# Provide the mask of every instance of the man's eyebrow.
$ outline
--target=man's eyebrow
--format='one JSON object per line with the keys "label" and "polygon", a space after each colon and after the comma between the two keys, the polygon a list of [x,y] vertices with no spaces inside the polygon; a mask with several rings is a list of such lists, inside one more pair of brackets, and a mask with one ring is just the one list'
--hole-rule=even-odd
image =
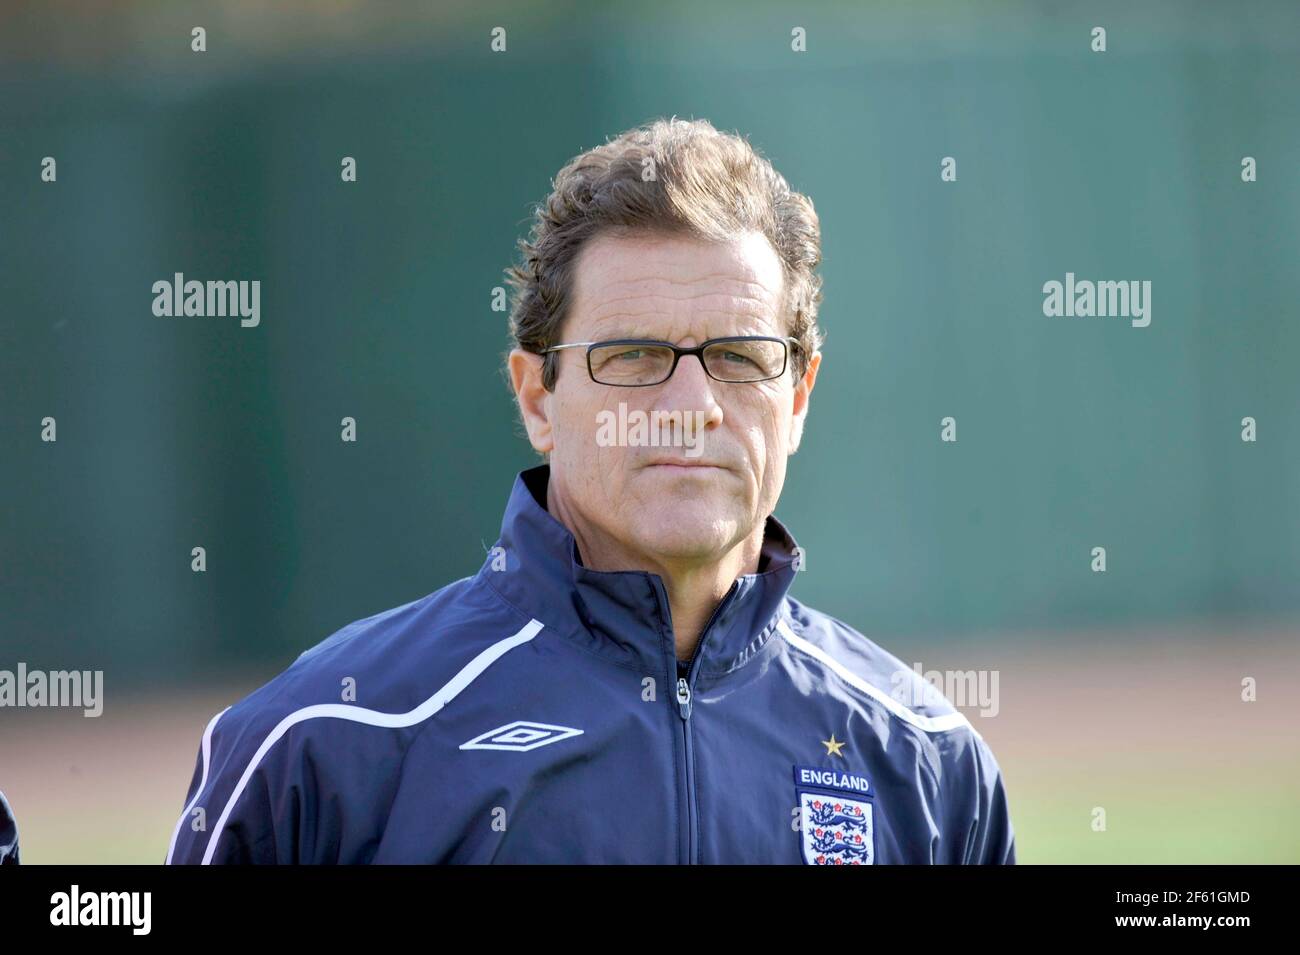
{"label": "man's eyebrow", "polygon": [[618,331],[607,333],[601,333],[599,338],[594,340],[639,340],[662,341],[671,341],[660,334],[654,334],[639,330],[628,331],[626,330],[618,330]]}

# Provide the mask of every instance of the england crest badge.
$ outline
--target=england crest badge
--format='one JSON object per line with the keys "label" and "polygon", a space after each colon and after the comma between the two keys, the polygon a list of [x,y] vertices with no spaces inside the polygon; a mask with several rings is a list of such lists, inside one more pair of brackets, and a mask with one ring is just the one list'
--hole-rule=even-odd
{"label": "england crest badge", "polygon": [[800,813],[801,850],[804,861],[811,865],[869,865],[874,863],[873,792],[865,775],[818,767],[794,766],[794,777]]}

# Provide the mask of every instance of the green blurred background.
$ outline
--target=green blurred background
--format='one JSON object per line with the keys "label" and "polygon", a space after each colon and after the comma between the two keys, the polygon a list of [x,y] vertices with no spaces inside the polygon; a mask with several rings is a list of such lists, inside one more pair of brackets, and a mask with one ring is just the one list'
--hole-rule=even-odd
{"label": "green blurred background", "polygon": [[[778,510],[810,557],[795,594],[925,668],[994,668],[1001,674],[1001,713],[978,724],[1006,770],[1021,861],[1300,861],[1300,503],[1300,334],[1294,288],[1300,220],[1300,5],[1279,3],[570,4],[289,2],[15,4],[0,9],[0,669],[103,669],[106,712],[0,710],[0,784],[17,811],[25,861],[160,861],[182,804],[205,721],[347,622],[417,598],[479,567],[517,471],[536,461],[517,424],[501,368],[507,321],[491,300],[551,176],[573,155],[657,116],[698,117],[748,137],[817,208],[823,228],[826,351],[807,431]],[[190,279],[260,279],[262,320],[154,317],[152,284],[178,271]],[[1044,318],[1042,284],[1077,277],[1152,281],[1152,320]],[[958,443],[939,442],[940,418],[957,418]],[[341,157],[357,157],[358,182],[340,182]],[[57,158],[58,183],[39,181],[42,157]],[[939,182],[943,156],[957,158],[958,182]],[[207,548],[207,573],[190,572],[191,547]],[[341,417],[357,419],[358,442],[339,441]],[[1257,158],[1259,181],[1241,182],[1241,157]],[[1108,572],[1090,571],[1092,547],[1107,547]],[[58,443],[39,440],[44,416],[58,419]],[[207,53],[190,52],[192,27],[207,28]],[[1260,680],[1257,702],[1240,701],[1245,676]],[[1092,27],[1107,28],[1107,52],[1090,51]],[[1258,420],[1259,441],[1241,441],[1242,417]],[[790,51],[793,27],[807,29],[807,53]],[[507,28],[507,52],[489,50],[495,26]],[[1107,808],[1108,831],[1091,831],[1094,806]]]}

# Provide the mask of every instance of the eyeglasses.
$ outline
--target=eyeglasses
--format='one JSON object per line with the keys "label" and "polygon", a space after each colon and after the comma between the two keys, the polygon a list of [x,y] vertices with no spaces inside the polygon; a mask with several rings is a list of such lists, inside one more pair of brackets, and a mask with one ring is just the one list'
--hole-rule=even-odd
{"label": "eyeglasses", "polygon": [[574,348],[586,348],[587,365],[591,379],[599,384],[623,387],[641,387],[659,384],[669,379],[683,356],[692,355],[698,357],[706,373],[714,380],[733,383],[759,382],[782,377],[787,366],[790,344],[801,348],[799,340],[792,337],[735,336],[706,340],[697,346],[687,348],[656,340],[630,339],[560,344],[544,349],[543,354]]}

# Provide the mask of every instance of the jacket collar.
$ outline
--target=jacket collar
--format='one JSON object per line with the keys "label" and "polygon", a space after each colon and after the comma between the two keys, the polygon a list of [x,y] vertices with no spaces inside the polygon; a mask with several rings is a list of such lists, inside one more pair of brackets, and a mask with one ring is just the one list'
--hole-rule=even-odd
{"label": "jacket collar", "polygon": [[[545,509],[549,464],[522,471],[518,475],[505,513],[497,549],[490,552],[478,576],[513,606],[595,654],[623,667],[657,674],[669,667],[675,680],[675,652],[666,592],[659,575],[641,571],[601,572],[582,566],[572,533]],[[739,577],[707,627],[696,650],[691,672],[706,681],[736,670],[750,660],[773,638],[780,609],[795,575],[796,542],[775,516],[768,516],[757,573]]]}

